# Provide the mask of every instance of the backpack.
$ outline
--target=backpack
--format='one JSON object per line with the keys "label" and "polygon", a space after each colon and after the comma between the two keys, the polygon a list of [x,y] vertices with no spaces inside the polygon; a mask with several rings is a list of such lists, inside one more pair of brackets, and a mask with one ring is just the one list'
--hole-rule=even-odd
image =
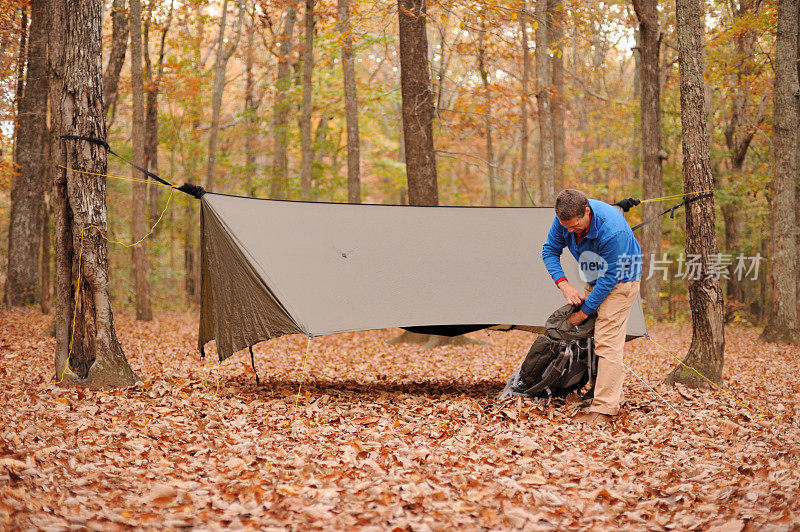
{"label": "backpack", "polygon": [[545,399],[549,402],[552,398],[564,398],[571,392],[581,390],[590,380],[593,382],[597,372],[597,359],[594,349],[593,337],[595,316],[591,316],[579,325],[572,325],[566,319],[577,309],[571,305],[565,305],[552,314],[545,324],[546,334],[538,336],[521,365],[509,379],[496,401],[509,397],[519,396],[534,399]]}

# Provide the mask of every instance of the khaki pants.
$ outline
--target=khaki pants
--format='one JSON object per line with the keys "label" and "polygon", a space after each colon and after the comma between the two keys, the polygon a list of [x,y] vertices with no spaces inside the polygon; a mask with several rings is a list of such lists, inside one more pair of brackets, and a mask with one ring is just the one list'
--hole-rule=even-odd
{"label": "khaki pants", "polygon": [[[595,342],[595,351],[598,357],[598,369],[594,392],[594,397],[588,411],[611,415],[618,415],[623,391],[623,350],[627,323],[630,316],[630,310],[639,292],[640,280],[618,283],[611,291],[597,309],[594,338]],[[592,290],[592,285],[586,285],[585,292],[587,296]]]}

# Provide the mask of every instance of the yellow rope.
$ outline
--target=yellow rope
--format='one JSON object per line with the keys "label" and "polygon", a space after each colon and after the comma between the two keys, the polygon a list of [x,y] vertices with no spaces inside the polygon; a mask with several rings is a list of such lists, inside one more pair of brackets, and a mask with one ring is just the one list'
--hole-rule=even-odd
{"label": "yellow rope", "polygon": [[[171,191],[165,206],[157,220],[144,237],[132,244],[128,244],[118,241],[108,239],[100,227],[93,225],[88,225],[81,230],[80,247],[78,261],[77,284],[69,347],[68,352],[68,356],[60,378],[55,384],[60,384],[63,380],[66,373],[69,369],[69,364],[73,348],[78,304],[81,290],[82,264],[82,256],[85,232],[89,229],[93,228],[97,230],[102,238],[108,242],[118,244],[128,248],[134,247],[142,242],[152,234],[156,227],[162,220],[170,204],[172,198],[173,192]],[[89,174],[89,172],[82,172],[75,170],[71,171]],[[105,174],[92,174],[102,176]],[[115,176],[105,176],[109,178]]]}
{"label": "yellow rope", "polygon": [[697,369],[687,364],[648,335],[644,336],[677,361],[681,365],[691,370],[701,377],[715,388],[721,391],[733,399],[738,405],[742,406],[758,417],[769,419],[768,417],[754,410],[747,404],[739,400],[736,396],[707,377]]}
{"label": "yellow rope", "polygon": [[706,193],[713,192],[713,189],[707,189],[709,190],[696,191],[677,194],[642,200],[640,203],[645,203],[675,199],[683,198],[684,196],[700,194]]}
{"label": "yellow rope", "polygon": [[306,374],[306,367],[309,353],[310,349],[311,336],[308,336],[306,351],[303,364],[303,369],[301,378],[295,402],[294,407],[293,415],[291,423],[293,423],[296,418],[297,411],[299,400],[301,393],[302,387]]}
{"label": "yellow rope", "polygon": [[127,181],[141,183],[151,183],[155,185],[173,189],[177,189],[177,187],[170,185],[166,185],[157,181],[148,179],[128,177],[110,174],[95,173],[91,172],[73,169],[59,164],[59,167],[73,172],[88,175],[112,178]]}

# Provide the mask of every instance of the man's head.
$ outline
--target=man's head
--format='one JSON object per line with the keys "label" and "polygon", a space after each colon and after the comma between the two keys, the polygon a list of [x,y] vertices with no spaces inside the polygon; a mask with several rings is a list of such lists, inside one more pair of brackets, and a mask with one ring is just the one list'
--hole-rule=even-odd
{"label": "man's head", "polygon": [[577,190],[571,189],[566,189],[561,192],[556,199],[555,205],[555,209],[557,217],[562,226],[566,227],[568,231],[580,235],[587,231],[590,223],[590,210],[587,196],[583,193]]}

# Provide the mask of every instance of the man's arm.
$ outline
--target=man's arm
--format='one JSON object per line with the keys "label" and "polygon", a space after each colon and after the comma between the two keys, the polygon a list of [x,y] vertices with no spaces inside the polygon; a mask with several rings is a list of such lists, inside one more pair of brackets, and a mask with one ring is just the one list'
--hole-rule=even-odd
{"label": "man's arm", "polygon": [[562,228],[556,217],[554,219],[543,247],[541,255],[545,265],[554,282],[558,283],[563,278],[565,278],[564,272],[560,262],[560,257],[566,244],[563,234]]}

